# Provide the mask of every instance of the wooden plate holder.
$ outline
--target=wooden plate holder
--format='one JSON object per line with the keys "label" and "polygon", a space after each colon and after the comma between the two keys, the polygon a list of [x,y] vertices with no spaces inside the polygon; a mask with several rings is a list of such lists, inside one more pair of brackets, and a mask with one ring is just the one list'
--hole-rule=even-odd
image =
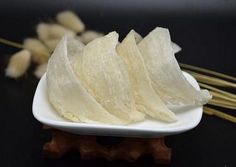
{"label": "wooden plate holder", "polygon": [[104,158],[109,161],[114,160],[118,160],[135,161],[141,157],[145,155],[151,155],[154,159],[155,163],[160,164],[169,164],[171,160],[171,149],[166,146],[163,138],[150,139],[136,138],[123,138],[123,140],[117,144],[110,146],[105,146],[99,143],[96,136],[90,136],[76,135],[57,130],[47,127],[43,127],[50,131],[52,135],[52,139],[43,146],[43,150],[46,156],[54,158],[59,158],[65,155],[70,152],[75,151],[79,153],[81,158],[83,159]]}

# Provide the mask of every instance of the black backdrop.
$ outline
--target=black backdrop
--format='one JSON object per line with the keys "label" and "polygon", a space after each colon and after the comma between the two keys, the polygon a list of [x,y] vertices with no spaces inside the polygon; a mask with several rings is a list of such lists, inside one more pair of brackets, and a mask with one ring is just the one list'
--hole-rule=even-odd
{"label": "black backdrop", "polygon": [[[140,34],[145,35],[156,26],[168,27],[170,29],[172,40],[178,44],[183,48],[182,52],[177,55],[177,59],[182,62],[199,66],[204,67],[236,76],[235,58],[236,20],[236,3],[231,0],[188,1],[184,0],[178,1],[154,1],[150,0],[122,1],[117,2],[113,0],[90,1],[48,1],[44,0],[32,1],[9,0],[0,2],[0,16],[1,20],[0,29],[0,36],[16,41],[20,42],[26,37],[35,35],[34,27],[38,22],[53,18],[57,12],[66,9],[71,9],[78,13],[89,29],[93,29],[105,32],[116,30],[122,39],[127,32],[132,28],[139,32]],[[38,80],[32,75],[33,65],[25,76],[17,80],[9,79],[4,76],[4,70],[9,59],[9,55],[18,50],[7,46],[0,45],[0,130],[1,134],[0,139],[0,166],[8,167],[21,166],[69,166],[112,166],[116,167],[121,166],[155,166],[151,158],[145,157],[134,163],[129,163],[122,161],[118,161],[108,162],[102,159],[92,160],[80,160],[79,155],[69,155],[59,160],[47,159],[42,155],[42,148],[43,144],[50,139],[48,132],[43,131],[41,124],[36,121],[33,117],[31,108],[33,95],[38,82]],[[236,151],[236,125],[217,118],[204,115],[202,120],[197,128],[185,133],[173,136],[167,137],[167,145],[173,149],[173,154],[171,166],[194,166],[198,167],[203,166],[210,166],[231,167],[236,166],[235,149]],[[110,142],[117,139],[106,138],[102,138]]]}

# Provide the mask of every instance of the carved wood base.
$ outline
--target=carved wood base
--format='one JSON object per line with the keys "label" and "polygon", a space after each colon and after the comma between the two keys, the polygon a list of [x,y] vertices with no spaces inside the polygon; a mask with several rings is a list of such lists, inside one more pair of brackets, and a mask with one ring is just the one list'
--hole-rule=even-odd
{"label": "carved wood base", "polygon": [[103,158],[109,160],[115,160],[120,159],[128,161],[134,161],[142,156],[147,155],[151,155],[154,159],[156,163],[161,164],[166,164],[170,163],[171,157],[171,149],[166,146],[163,138],[152,139],[132,138],[124,138],[120,143],[110,146],[105,146],[99,143],[96,136],[88,136],[76,135],[49,128],[46,128],[51,131],[52,137],[51,141],[46,143],[43,148],[44,152],[48,157],[59,158],[65,155],[70,152],[75,151],[79,152],[82,159]]}

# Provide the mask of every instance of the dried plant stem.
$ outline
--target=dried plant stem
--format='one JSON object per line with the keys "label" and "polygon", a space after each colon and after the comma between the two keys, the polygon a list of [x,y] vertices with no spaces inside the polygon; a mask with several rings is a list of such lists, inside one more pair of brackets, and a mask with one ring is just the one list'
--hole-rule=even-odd
{"label": "dried plant stem", "polygon": [[236,107],[234,106],[232,106],[220,103],[211,101],[209,101],[208,104],[219,107],[223,108],[227,108],[232,110],[236,110]]}
{"label": "dried plant stem", "polygon": [[17,48],[23,49],[24,47],[22,44],[15,42],[2,38],[0,38],[0,43],[10,46]]}
{"label": "dried plant stem", "polygon": [[227,92],[214,87],[209,85],[205,84],[199,82],[199,85],[204,88],[215,91],[216,92],[220,93],[231,98],[232,98],[236,99],[236,95],[232,93]]}
{"label": "dried plant stem", "polygon": [[215,97],[217,98],[210,99],[214,102],[216,102],[221,103],[226,105],[235,106],[236,108],[236,103],[234,102],[233,102],[226,100],[222,99]]}
{"label": "dried plant stem", "polygon": [[217,98],[222,99],[236,103],[236,99],[231,98],[224,95],[220,93],[213,91],[209,91],[210,93],[213,97],[213,98]]}
{"label": "dried plant stem", "polygon": [[220,118],[227,120],[231,122],[236,123],[236,117],[230,115],[222,112],[218,110],[214,109],[204,106],[203,109],[205,114],[212,115],[214,115]]}
{"label": "dried plant stem", "polygon": [[201,74],[188,70],[183,70],[191,74],[192,75],[200,82],[212,85],[223,87],[236,88],[236,84],[228,81],[225,81],[221,79],[205,75]]}
{"label": "dried plant stem", "polygon": [[207,74],[216,75],[214,76],[220,77],[222,78],[231,80],[236,82],[236,77],[231,76],[217,72],[203,68],[198,67],[186,64],[180,63],[179,64],[180,66],[184,68],[197,71],[206,73]]}
{"label": "dried plant stem", "polygon": [[[22,49],[26,49],[28,50],[30,49],[25,48],[25,46],[19,43],[12,41],[2,38],[0,38],[0,43],[13,47]],[[50,56],[44,53],[40,53],[42,56],[48,57]],[[33,53],[36,53],[35,51],[34,50],[29,50]],[[37,55],[38,53],[37,51],[37,53]]]}

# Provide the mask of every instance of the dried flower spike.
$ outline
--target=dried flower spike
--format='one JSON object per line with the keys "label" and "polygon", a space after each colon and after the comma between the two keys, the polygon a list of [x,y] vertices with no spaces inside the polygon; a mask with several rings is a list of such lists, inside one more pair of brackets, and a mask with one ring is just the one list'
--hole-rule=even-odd
{"label": "dried flower spike", "polygon": [[58,13],[56,17],[56,19],[59,23],[68,28],[76,32],[77,33],[83,32],[85,28],[85,26],[83,22],[81,20],[76,14],[71,11],[64,11],[59,13]]}
{"label": "dried flower spike", "polygon": [[87,30],[89,31],[85,31],[84,34],[83,32],[79,38],[81,41],[82,42],[85,44],[86,44],[99,37],[101,37],[105,35],[102,33],[90,30]]}
{"label": "dried flower spike", "polygon": [[24,40],[24,47],[32,52],[32,58],[33,62],[40,64],[47,62],[50,54],[49,51],[43,43],[37,39],[33,38],[28,38]]}
{"label": "dried flower spike", "polygon": [[60,39],[65,35],[67,35],[69,37],[74,37],[76,34],[72,31],[58,24],[51,24],[43,23],[39,23],[37,26],[36,30],[38,35],[39,39],[45,42],[46,41],[52,39]]}
{"label": "dried flower spike", "polygon": [[7,67],[5,72],[6,76],[10,77],[11,78],[17,78],[23,75],[27,70],[30,64],[31,55],[29,51],[24,49],[14,54],[10,59],[10,61]]}
{"label": "dried flower spike", "polygon": [[43,63],[45,64],[38,65],[35,71],[34,70],[34,75],[39,79],[43,76],[47,69],[47,63]]}
{"label": "dried flower spike", "polygon": [[50,52],[53,52],[60,40],[61,39],[51,39],[49,40],[45,40],[44,43],[46,45]]}

